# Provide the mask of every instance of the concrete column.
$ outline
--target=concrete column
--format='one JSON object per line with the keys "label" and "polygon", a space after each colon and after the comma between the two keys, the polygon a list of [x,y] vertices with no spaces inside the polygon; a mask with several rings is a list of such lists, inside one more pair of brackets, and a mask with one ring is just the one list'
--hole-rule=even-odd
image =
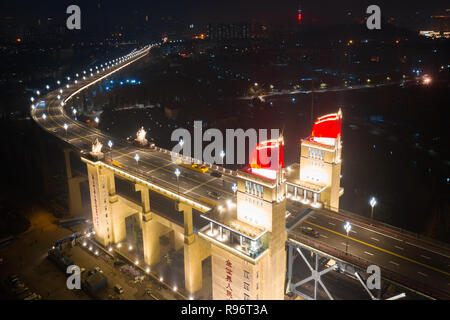
{"label": "concrete column", "polygon": [[71,216],[78,216],[83,214],[83,206],[81,196],[80,187],[80,183],[87,179],[84,177],[73,177],[71,169],[70,160],[70,155],[71,149],[65,149],[64,151],[66,170],[68,185],[68,202],[69,212]]}
{"label": "concrete column", "polygon": [[151,218],[149,219],[150,214],[147,214],[144,218],[142,229],[143,242],[144,260],[148,266],[152,267],[160,262],[160,236],[165,232],[165,227],[158,222]]}
{"label": "concrete column", "polygon": [[203,241],[193,233],[193,228],[192,207],[180,202],[179,207],[180,211],[183,211],[184,217],[184,258],[185,280],[185,287],[188,292],[194,293],[202,288],[202,260],[210,254],[210,248],[209,244]]}
{"label": "concrete column", "polygon": [[150,212],[150,206],[149,193],[149,189],[146,187],[139,184],[135,184],[135,191],[141,193],[141,204],[143,211],[144,214]]}

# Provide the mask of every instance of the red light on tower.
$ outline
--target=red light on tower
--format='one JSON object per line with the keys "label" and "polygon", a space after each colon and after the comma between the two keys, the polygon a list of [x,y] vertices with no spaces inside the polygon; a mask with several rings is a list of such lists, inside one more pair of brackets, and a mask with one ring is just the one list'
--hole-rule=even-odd
{"label": "red light on tower", "polygon": [[298,12],[298,24],[301,24],[303,16],[302,14],[302,10],[299,9]]}
{"label": "red light on tower", "polygon": [[280,168],[284,168],[284,141],[282,137],[278,139],[264,141],[258,144],[255,149],[251,152],[250,157],[250,161],[249,165],[252,173],[263,176],[270,179],[276,179],[276,175]]}
{"label": "red light on tower", "polygon": [[329,114],[318,118],[314,124],[311,135],[311,139],[316,142],[328,145],[336,145],[336,139],[341,136],[341,128],[342,114],[340,109],[338,113]]}

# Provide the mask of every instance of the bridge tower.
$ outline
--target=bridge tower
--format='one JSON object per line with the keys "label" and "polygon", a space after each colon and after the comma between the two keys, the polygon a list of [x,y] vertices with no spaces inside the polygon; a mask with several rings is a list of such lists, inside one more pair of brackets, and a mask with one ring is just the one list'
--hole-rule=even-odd
{"label": "bridge tower", "polygon": [[[314,124],[311,136],[301,141],[300,170],[300,180],[316,186],[323,192],[313,193],[313,199],[314,203],[320,200],[324,205],[325,208],[335,211],[339,211],[339,199],[343,192],[343,188],[340,187],[341,169],[342,160],[341,156],[342,148],[342,140],[341,129],[342,113],[340,109],[337,113],[325,115],[318,118]],[[303,190],[305,197],[308,192],[307,190]]]}
{"label": "bridge tower", "polygon": [[[284,299],[284,290],[286,266],[286,255],[285,244],[287,237],[285,225],[286,217],[285,178],[281,160],[281,166],[276,165],[269,169],[258,166],[251,166],[238,172],[236,203],[230,201],[226,208],[218,207],[203,215],[211,223],[199,231],[199,235],[211,242],[213,299],[253,300]],[[277,149],[282,155],[282,140],[274,143],[272,152]]]}

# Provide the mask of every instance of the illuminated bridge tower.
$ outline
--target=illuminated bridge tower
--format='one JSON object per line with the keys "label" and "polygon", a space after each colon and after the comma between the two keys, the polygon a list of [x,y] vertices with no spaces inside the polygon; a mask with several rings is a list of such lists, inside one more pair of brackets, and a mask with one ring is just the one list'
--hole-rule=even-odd
{"label": "illuminated bridge tower", "polygon": [[342,148],[342,141],[341,128],[342,114],[340,109],[337,113],[329,114],[318,118],[314,124],[311,136],[301,140],[300,166],[291,166],[288,171],[288,177],[287,190],[292,192],[288,196],[304,203],[309,203],[314,207],[318,207],[322,206],[328,209],[335,211],[339,211],[339,199],[342,195],[344,191],[340,186],[341,168],[342,160],[341,156]]}
{"label": "illuminated bridge tower", "polygon": [[[230,201],[226,208],[218,207],[202,216],[211,222],[199,232],[200,236],[211,242],[213,299],[253,300],[264,299],[284,299],[284,289],[286,266],[286,258],[285,243],[287,239],[285,218],[286,214],[285,179],[283,172],[283,138],[264,142],[258,145],[255,155],[256,159],[250,162],[250,166],[238,172],[237,187],[237,205]],[[273,156],[270,167],[260,165],[259,152],[263,149],[269,149]]]}

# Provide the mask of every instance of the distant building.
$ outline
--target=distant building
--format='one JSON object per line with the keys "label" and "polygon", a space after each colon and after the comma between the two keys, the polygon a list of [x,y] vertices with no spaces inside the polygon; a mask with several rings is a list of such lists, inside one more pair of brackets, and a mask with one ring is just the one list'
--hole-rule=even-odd
{"label": "distant building", "polygon": [[243,23],[231,24],[211,24],[211,23],[207,25],[207,37],[212,40],[238,39],[247,39],[251,38],[251,25],[248,21]]}

